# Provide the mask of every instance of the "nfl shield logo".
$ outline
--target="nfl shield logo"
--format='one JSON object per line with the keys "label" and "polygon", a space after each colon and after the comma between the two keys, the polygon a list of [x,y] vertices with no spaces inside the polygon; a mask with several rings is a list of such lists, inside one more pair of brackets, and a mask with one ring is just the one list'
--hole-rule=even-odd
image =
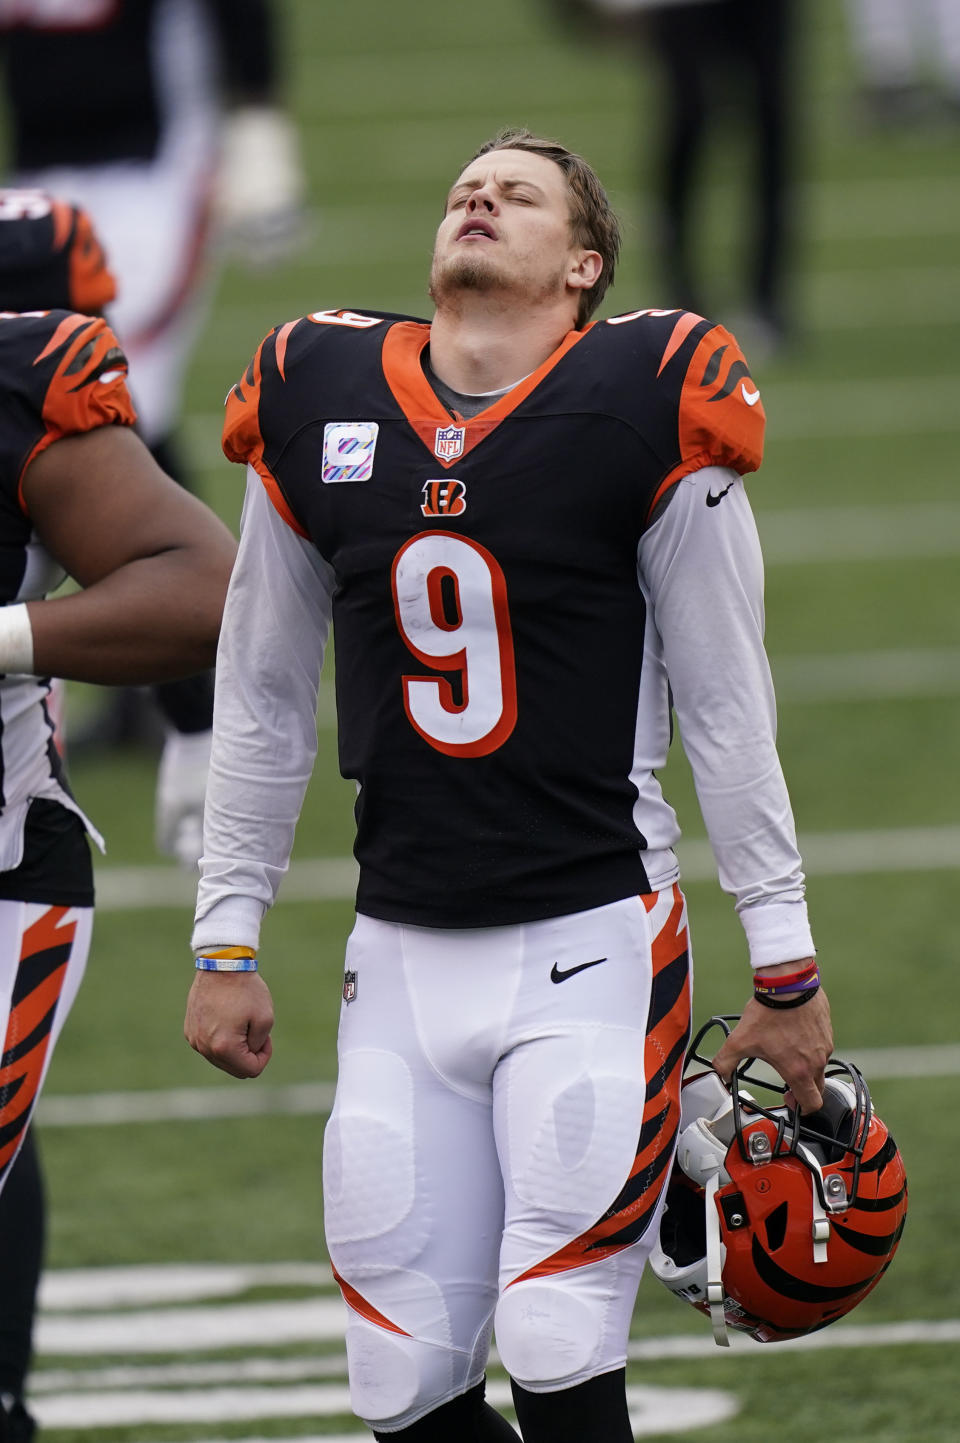
{"label": "nfl shield logo", "polygon": [[356,971],[346,971],[344,976],[343,993],[343,1000],[348,1004],[356,999],[357,991],[357,975]]}
{"label": "nfl shield logo", "polygon": [[434,450],[437,458],[443,461],[451,460],[460,456],[463,452],[465,436],[465,427],[452,425],[447,427],[437,428],[435,436]]}

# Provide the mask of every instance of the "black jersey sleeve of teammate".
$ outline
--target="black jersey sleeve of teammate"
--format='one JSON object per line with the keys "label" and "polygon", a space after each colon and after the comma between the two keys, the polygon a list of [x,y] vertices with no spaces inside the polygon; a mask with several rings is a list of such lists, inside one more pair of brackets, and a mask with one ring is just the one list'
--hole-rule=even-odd
{"label": "black jersey sleeve of teammate", "polygon": [[5,498],[22,509],[21,481],[29,461],[59,438],[115,423],[132,425],[137,418],[126,386],[127,362],[112,330],[103,319],[65,311],[52,311],[36,315],[0,314],[0,486]]}
{"label": "black jersey sleeve of teammate", "polygon": [[86,212],[78,206],[35,191],[0,189],[0,309],[20,312],[66,308],[94,316],[116,297],[116,284],[103,249]]}

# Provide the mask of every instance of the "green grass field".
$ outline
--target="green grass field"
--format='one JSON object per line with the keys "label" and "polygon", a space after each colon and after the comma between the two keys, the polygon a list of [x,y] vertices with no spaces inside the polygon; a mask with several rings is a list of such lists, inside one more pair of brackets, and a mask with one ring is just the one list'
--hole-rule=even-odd
{"label": "green grass field", "polygon": [[[750,1367],[712,1347],[707,1323],[646,1279],[636,1309],[630,1387],[669,1392],[635,1394],[637,1437],[804,1443],[813,1435],[886,1443],[954,1443],[960,1432],[955,1380],[960,1256],[953,1189],[960,1181],[954,1102],[960,1104],[955,922],[960,858],[960,524],[956,456],[960,432],[960,198],[957,125],[877,136],[856,125],[841,6],[810,0],[802,11],[802,154],[797,182],[797,292],[802,331],[791,353],[754,366],[769,417],[767,461],[749,486],[767,551],[767,640],[780,690],[780,744],[806,856],[814,930],[834,1008],[838,1048],[864,1058],[877,1107],[901,1144],[910,1176],[912,1213],[890,1276],[851,1318],[818,1337],[818,1348],[751,1348]],[[350,854],[352,788],[338,778],[328,704],[323,706],[319,762],[296,843],[303,884],[266,920],[262,964],[278,1004],[275,1059],[259,1084],[232,1082],[188,1051],[179,1029],[191,971],[189,886],[176,906],[177,878],[152,853],[152,762],[140,755],[74,766],[77,793],[108,838],[90,972],[51,1069],[40,1131],[50,1190],[49,1269],[32,1396],[49,1443],[336,1439],[362,1436],[345,1403],[341,1336],[325,1266],[318,1176],[325,1086],[333,1080],[342,947],[352,916],[345,887],[308,902],[312,862]],[[187,385],[185,436],[203,494],[235,525],[243,476],[218,457],[219,405],[268,326],[319,307],[361,305],[424,313],[426,270],[441,194],[476,144],[504,123],[526,123],[585,151],[605,178],[625,221],[628,251],[605,314],[671,300],[651,291],[647,140],[659,122],[650,76],[629,49],[593,46],[556,32],[547,3],[359,0],[341,8],[288,0],[292,101],[304,133],[314,225],[309,251],[275,273],[224,269]],[[697,1019],[741,1006],[749,985],[739,925],[702,858],[702,825],[680,751],[666,781],[689,838],[688,896],[697,958]],[[728,127],[713,140],[704,215],[718,318],[735,317],[743,145]],[[114,1093],[120,1121],[96,1121]],[[137,1101],[158,1120],[130,1120]]]}

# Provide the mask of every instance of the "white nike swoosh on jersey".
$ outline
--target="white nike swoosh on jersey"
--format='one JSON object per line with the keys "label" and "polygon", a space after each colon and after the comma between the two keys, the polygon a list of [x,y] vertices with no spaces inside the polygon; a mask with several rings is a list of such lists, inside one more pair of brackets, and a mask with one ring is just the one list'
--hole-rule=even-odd
{"label": "white nike swoosh on jersey", "polygon": [[741,382],[741,392],[744,399],[748,406],[752,406],[756,404],[760,396],[759,390],[748,391],[746,387],[745,382]]}

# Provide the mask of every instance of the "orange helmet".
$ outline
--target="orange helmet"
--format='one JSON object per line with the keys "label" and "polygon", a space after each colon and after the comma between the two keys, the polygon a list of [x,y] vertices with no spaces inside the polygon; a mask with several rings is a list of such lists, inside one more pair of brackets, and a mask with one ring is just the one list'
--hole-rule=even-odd
{"label": "orange helmet", "polygon": [[[790,1339],[823,1328],[855,1307],[879,1282],[897,1249],[907,1214],[907,1187],[904,1163],[894,1140],[873,1110],[868,1088],[858,1068],[835,1057],[827,1066],[823,1106],[817,1113],[800,1115],[785,1099],[786,1088],[759,1075],[754,1059],[744,1060],[726,1085],[700,1050],[704,1036],[716,1026],[728,1036],[736,1017],[714,1017],[700,1030],[689,1049],[681,1097],[681,1120],[678,1148],[658,1240],[651,1256],[652,1271],[671,1291],[711,1317],[716,1343],[728,1346],[727,1327],[745,1332],[761,1343]],[[763,1106],[754,1094],[778,1094],[777,1103]]]}
{"label": "orange helmet", "polygon": [[79,207],[37,191],[0,189],[0,309],[20,312],[63,308],[86,314],[98,314],[116,296],[116,284],[89,216]]}

